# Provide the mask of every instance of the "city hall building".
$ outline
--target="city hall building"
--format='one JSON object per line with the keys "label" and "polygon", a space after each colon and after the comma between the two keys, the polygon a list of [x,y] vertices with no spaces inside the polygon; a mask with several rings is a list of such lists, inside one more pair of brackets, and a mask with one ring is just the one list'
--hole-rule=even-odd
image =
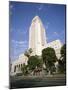
{"label": "city hall building", "polygon": [[[60,54],[60,50],[62,46],[62,44],[60,40],[56,40],[49,43],[47,43],[46,31],[41,20],[39,16],[35,16],[32,20],[29,30],[29,48],[27,49],[31,48],[33,52],[32,53],[31,55],[36,55],[41,56],[42,52],[42,49],[49,47],[54,48],[57,58],[59,59],[61,55]],[[18,59],[12,62],[11,67],[10,75],[15,75],[16,73],[20,73],[21,72],[21,68],[23,64],[27,65],[28,58],[24,55],[24,53],[20,55]]]}

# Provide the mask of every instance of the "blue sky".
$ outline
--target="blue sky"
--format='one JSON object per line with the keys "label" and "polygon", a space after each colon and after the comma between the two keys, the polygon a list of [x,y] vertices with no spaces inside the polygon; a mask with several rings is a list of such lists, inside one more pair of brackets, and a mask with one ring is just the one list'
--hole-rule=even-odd
{"label": "blue sky", "polygon": [[43,24],[46,30],[47,42],[50,42],[57,39],[60,39],[62,43],[65,43],[65,5],[60,5],[50,4],[46,4],[32,3],[14,2],[10,2],[9,5],[9,21],[10,19],[9,23],[10,29],[9,31],[10,35],[10,56],[11,60],[13,60],[17,59],[20,54],[23,53],[24,53],[24,51],[28,49],[29,32],[29,28],[31,24],[32,19],[37,15],[41,18]]}

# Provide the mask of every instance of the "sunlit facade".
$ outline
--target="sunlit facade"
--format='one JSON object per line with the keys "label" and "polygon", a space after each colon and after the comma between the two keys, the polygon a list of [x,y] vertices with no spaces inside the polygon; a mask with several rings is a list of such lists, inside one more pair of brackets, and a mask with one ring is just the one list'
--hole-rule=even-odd
{"label": "sunlit facade", "polygon": [[32,48],[33,52],[33,55],[41,55],[41,52],[42,50],[46,45],[47,44],[46,39],[45,29],[42,23],[40,18],[37,16],[35,16],[32,21],[31,24],[31,25],[29,29],[29,48]]}

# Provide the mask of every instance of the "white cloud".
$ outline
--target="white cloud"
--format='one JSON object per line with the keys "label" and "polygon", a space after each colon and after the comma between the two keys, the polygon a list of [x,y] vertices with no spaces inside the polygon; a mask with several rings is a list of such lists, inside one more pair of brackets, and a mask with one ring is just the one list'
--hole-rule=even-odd
{"label": "white cloud", "polygon": [[43,9],[43,5],[40,5],[38,8],[39,11]]}
{"label": "white cloud", "polygon": [[10,5],[9,7],[10,9],[9,14],[12,15],[12,13],[13,5]]}
{"label": "white cloud", "polygon": [[46,25],[46,29],[48,29],[48,25]]}
{"label": "white cloud", "polygon": [[50,23],[48,21],[45,28],[48,29]]}
{"label": "white cloud", "polygon": [[53,34],[58,36],[58,33],[57,32],[53,32],[55,33]]}
{"label": "white cloud", "polygon": [[17,29],[17,33],[20,35],[22,35],[27,34],[27,30]]}
{"label": "white cloud", "polygon": [[49,38],[47,36],[46,40],[48,41]]}
{"label": "white cloud", "polygon": [[26,44],[27,43],[26,39],[25,41],[20,41],[12,40],[13,43],[20,44]]}
{"label": "white cloud", "polygon": [[11,43],[10,47],[11,45],[11,49],[13,46],[14,49],[18,49],[23,48],[24,49],[28,47],[28,41],[24,40],[26,41],[20,41],[12,40]]}
{"label": "white cloud", "polygon": [[15,59],[22,53],[27,49],[28,45],[28,41],[24,40],[26,41],[23,41],[11,40],[10,49],[10,55],[11,59]]}

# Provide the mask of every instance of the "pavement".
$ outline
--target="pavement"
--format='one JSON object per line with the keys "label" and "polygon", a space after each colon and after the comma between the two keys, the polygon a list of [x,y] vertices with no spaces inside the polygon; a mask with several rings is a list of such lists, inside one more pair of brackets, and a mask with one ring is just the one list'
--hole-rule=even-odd
{"label": "pavement", "polygon": [[65,74],[61,74],[59,75],[53,75],[39,76],[24,76],[14,77],[10,78],[10,88],[12,89],[21,88],[25,88],[38,87],[42,87],[55,86],[62,86],[66,85],[66,75]]}

